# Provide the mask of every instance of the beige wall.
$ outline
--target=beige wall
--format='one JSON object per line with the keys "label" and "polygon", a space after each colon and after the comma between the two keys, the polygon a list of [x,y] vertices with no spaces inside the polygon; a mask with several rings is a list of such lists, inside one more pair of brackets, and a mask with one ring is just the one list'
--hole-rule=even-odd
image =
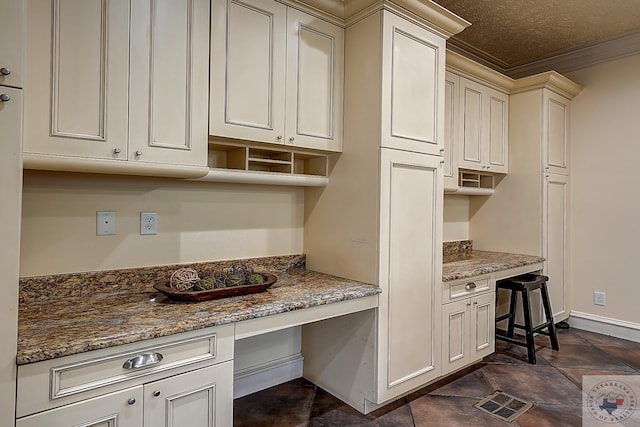
{"label": "beige wall", "polygon": [[445,195],[444,200],[444,216],[443,241],[448,241],[469,240],[469,196],[451,195]]}
{"label": "beige wall", "polygon": [[[637,270],[640,238],[640,208],[638,170],[636,160],[640,158],[640,54],[571,73],[566,75],[585,88],[572,102],[571,212],[571,251],[569,260],[572,274],[572,309],[576,311],[639,324],[640,278]],[[593,290],[606,291],[606,307],[593,305]]]}
{"label": "beige wall", "polygon": [[[24,182],[20,274],[24,276],[123,268],[154,265],[302,253],[303,215],[304,194],[302,188],[205,183],[153,178],[26,171]],[[113,210],[117,212],[117,236],[96,236],[95,214],[99,210]],[[158,212],[159,234],[154,236],[139,236],[139,211]]]}

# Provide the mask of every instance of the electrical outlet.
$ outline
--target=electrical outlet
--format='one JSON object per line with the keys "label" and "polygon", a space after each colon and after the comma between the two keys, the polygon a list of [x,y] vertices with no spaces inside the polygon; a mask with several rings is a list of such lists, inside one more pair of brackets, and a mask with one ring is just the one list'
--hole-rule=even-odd
{"label": "electrical outlet", "polygon": [[116,212],[112,211],[97,211],[96,214],[96,236],[111,235],[116,235]]}
{"label": "electrical outlet", "polygon": [[606,302],[606,294],[605,292],[595,291],[594,294],[594,304],[597,305],[605,306]]}
{"label": "electrical outlet", "polygon": [[157,213],[153,212],[140,212],[140,235],[156,235],[158,232],[158,224]]}

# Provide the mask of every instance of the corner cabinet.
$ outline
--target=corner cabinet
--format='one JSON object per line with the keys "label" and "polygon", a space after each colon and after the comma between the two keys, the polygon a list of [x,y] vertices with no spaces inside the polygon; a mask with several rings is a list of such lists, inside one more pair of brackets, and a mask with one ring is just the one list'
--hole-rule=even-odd
{"label": "corner cabinet", "polygon": [[332,160],[331,181],[323,188],[305,188],[304,246],[308,268],[377,285],[382,289],[376,309],[302,326],[302,345],[305,358],[304,376],[365,414],[441,377],[442,265],[443,190],[443,147],[445,75],[444,64],[445,36],[430,28],[427,23],[415,21],[385,7],[356,21],[346,29],[345,98],[345,146],[342,155]]}
{"label": "corner cabinet", "polygon": [[246,0],[213,0],[211,16],[211,89],[209,133],[213,136],[338,152],[342,151],[344,51],[344,29],[308,14],[274,1]]}
{"label": "corner cabinet", "polygon": [[[543,273],[549,277],[548,286],[555,323],[566,319],[570,313],[570,280],[568,264],[569,242],[569,212],[570,182],[569,176],[570,132],[570,100],[580,92],[581,87],[555,72],[548,72],[516,80],[510,96],[510,110],[511,172],[501,181],[499,189],[490,198],[480,201],[471,200],[470,209],[475,212],[470,221],[470,237],[478,249],[503,251],[541,256],[545,258]],[[533,315],[541,320],[542,310],[534,310]]]}
{"label": "corner cabinet", "polygon": [[168,2],[133,2],[126,0],[77,2],[69,0],[42,1],[26,0],[26,25],[29,36],[26,46],[26,81],[30,89],[25,95],[25,132],[24,139],[25,167],[39,169],[180,176],[200,176],[206,173],[207,151],[207,116],[209,3],[205,0],[184,0]]}
{"label": "corner cabinet", "polygon": [[137,427],[178,426],[208,427],[213,426],[228,427],[232,426],[233,388],[233,324],[220,327],[101,350],[20,366],[18,370],[18,391],[16,427],[57,426],[67,425]]}

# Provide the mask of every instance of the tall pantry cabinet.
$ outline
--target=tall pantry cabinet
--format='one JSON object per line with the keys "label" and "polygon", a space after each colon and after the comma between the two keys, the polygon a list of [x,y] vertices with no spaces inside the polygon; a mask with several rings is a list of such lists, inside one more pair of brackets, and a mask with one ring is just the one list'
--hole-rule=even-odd
{"label": "tall pantry cabinet", "polygon": [[364,413],[368,412],[439,377],[441,373],[440,355],[443,180],[443,158],[445,37],[464,28],[465,22],[451,14],[456,25],[446,34],[436,31],[425,23],[411,21],[386,8],[369,14],[346,28],[345,141],[343,154],[333,160],[330,183],[323,189],[306,189],[304,244],[308,268],[377,285],[382,288],[378,309],[303,326],[304,376]]}
{"label": "tall pantry cabinet", "polygon": [[470,236],[476,248],[539,255],[545,257],[544,274],[549,276],[549,290],[555,323],[567,319],[570,313],[569,292],[570,280],[567,262],[570,177],[569,163],[570,147],[570,101],[580,92],[581,87],[555,72],[548,72],[516,80],[510,96],[509,158],[510,170],[491,197],[470,198]]}
{"label": "tall pantry cabinet", "polygon": [[22,118],[23,54],[24,45],[23,32],[24,13],[23,2],[19,0],[0,0],[3,21],[0,27],[0,190],[3,199],[0,208],[0,340],[4,348],[0,352],[0,426],[13,426],[15,415],[16,371],[18,296],[22,180]]}

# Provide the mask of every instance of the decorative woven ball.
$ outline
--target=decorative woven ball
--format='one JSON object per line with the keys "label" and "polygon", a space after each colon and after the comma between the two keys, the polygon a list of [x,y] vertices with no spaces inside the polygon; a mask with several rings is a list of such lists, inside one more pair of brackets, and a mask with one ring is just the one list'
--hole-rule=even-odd
{"label": "decorative woven ball", "polygon": [[216,282],[214,277],[212,276],[206,276],[200,280],[199,286],[204,290],[209,290],[214,288]]}
{"label": "decorative woven ball", "polygon": [[222,288],[226,287],[226,284],[227,274],[223,272],[216,272],[213,274],[214,282],[214,287],[217,288]]}
{"label": "decorative woven ball", "polygon": [[173,272],[170,279],[170,285],[171,287],[180,291],[187,291],[200,282],[200,279],[196,270],[189,268],[182,268]]}
{"label": "decorative woven ball", "polygon": [[264,277],[260,274],[256,273],[252,273],[254,274],[249,275],[248,280],[247,278],[248,283],[253,284],[260,284],[264,282]]}
{"label": "decorative woven ball", "polygon": [[239,263],[234,263],[228,268],[227,272],[228,276],[237,276],[241,278],[242,284],[246,283],[248,278],[253,272],[252,268],[245,264]]}
{"label": "decorative woven ball", "polygon": [[229,275],[226,280],[225,283],[226,287],[229,287],[236,286],[244,284],[244,281],[240,276],[236,275]]}

